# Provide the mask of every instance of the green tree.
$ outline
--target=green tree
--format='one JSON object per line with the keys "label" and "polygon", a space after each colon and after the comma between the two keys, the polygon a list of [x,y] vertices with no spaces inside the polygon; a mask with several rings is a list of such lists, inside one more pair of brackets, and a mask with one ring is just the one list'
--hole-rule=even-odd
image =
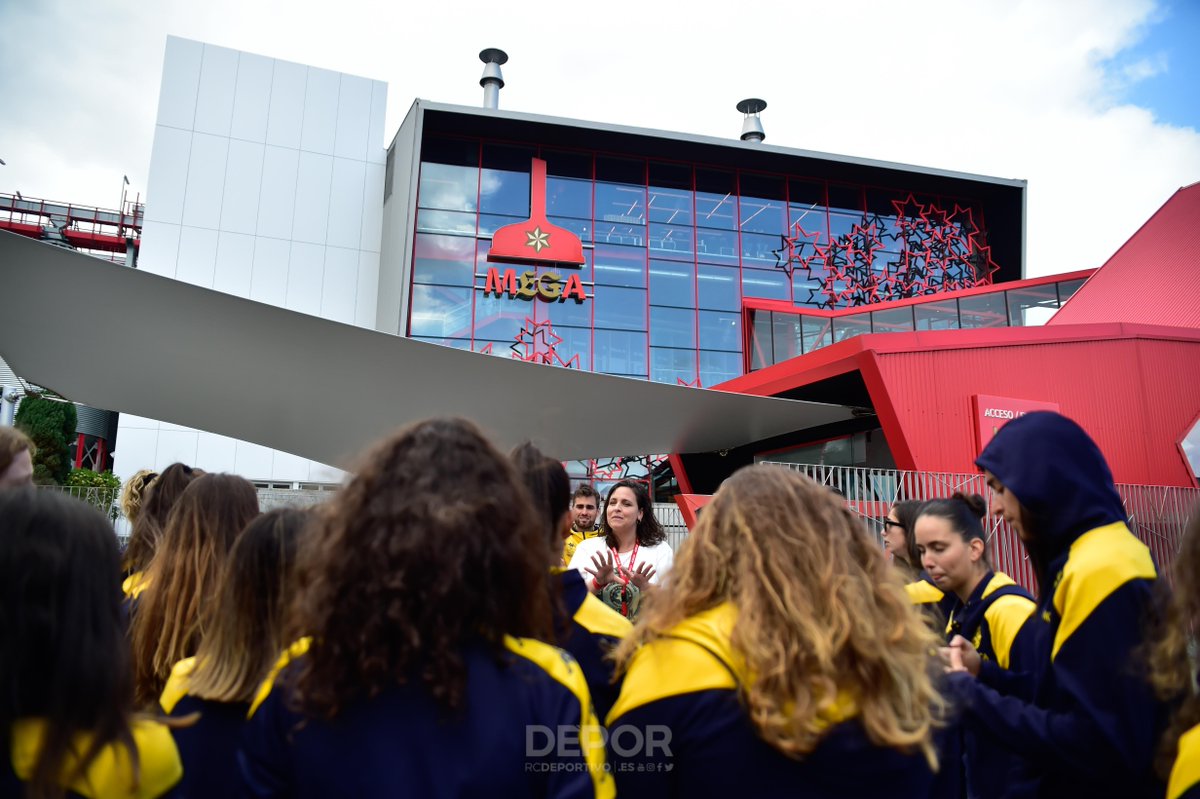
{"label": "green tree", "polygon": [[71,447],[76,438],[77,415],[75,407],[71,402],[48,399],[42,396],[30,395],[22,399],[14,421],[16,426],[30,436],[37,448],[37,452],[33,459],[34,471],[33,479],[36,484],[64,484],[73,465]]}
{"label": "green tree", "polygon": [[121,480],[110,471],[98,473],[89,469],[77,468],[71,470],[65,484],[70,487],[70,494],[91,504],[113,521],[119,517],[120,513],[117,503],[121,486]]}

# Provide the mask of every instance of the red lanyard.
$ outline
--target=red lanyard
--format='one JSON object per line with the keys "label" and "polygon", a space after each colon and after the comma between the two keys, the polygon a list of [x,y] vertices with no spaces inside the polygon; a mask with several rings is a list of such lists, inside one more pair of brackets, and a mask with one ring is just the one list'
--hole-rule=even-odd
{"label": "red lanyard", "polygon": [[[628,575],[632,573],[636,560],[639,544],[635,539],[635,544],[630,556],[629,564],[622,570],[618,551],[614,548],[611,549],[617,569],[617,575],[627,586],[631,579]],[[622,577],[622,571],[626,573]]]}

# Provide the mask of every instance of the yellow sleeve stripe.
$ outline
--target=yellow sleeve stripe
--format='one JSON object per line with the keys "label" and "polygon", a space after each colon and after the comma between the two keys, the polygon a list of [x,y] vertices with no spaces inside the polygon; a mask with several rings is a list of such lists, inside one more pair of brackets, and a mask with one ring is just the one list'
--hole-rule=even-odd
{"label": "yellow sleeve stripe", "polygon": [[647,643],[633,656],[624,679],[619,697],[608,715],[607,723],[611,726],[620,717],[639,707],[670,697],[707,690],[737,690],[737,682],[731,670],[705,647],[691,641],[677,638],[660,638]]}
{"label": "yellow sleeve stripe", "polygon": [[1171,776],[1166,786],[1166,799],[1178,799],[1191,788],[1200,785],[1200,724],[1180,736],[1180,752],[1175,758],[1175,767],[1171,769]]}
{"label": "yellow sleeve stripe", "polygon": [[1183,734],[1179,740],[1177,756],[1169,778],[1167,793],[1167,799],[1178,799],[1189,789],[1200,784],[1200,724]]}
{"label": "yellow sleeve stripe", "polygon": [[143,571],[138,571],[126,577],[122,584],[122,589],[125,596],[130,599],[135,599],[149,587],[150,583]]}
{"label": "yellow sleeve stripe", "polygon": [[605,752],[605,742],[582,671],[574,659],[561,649],[533,639],[505,636],[504,642],[509,651],[534,663],[571,692],[579,700],[581,708],[579,741],[592,779],[595,799],[613,799],[616,795],[615,782],[606,767]]}
{"label": "yellow sleeve stripe", "polygon": [[574,620],[590,633],[605,635],[621,639],[628,635],[632,629],[632,624],[617,612],[589,593],[585,598],[574,616]]}
{"label": "yellow sleeve stripe", "polygon": [[[64,777],[61,783],[65,788],[88,799],[108,799],[115,796],[124,799],[154,799],[166,792],[182,778],[183,770],[178,751],[169,729],[160,723],[144,719],[133,722],[132,729],[134,744],[139,756],[139,777],[136,790],[132,763],[127,747],[115,744],[104,747],[83,773],[68,783]],[[23,782],[31,779],[45,730],[45,722],[39,719],[26,719],[13,724],[11,757],[14,774]],[[90,748],[89,736],[78,736],[63,766],[63,775],[76,771],[76,758]]]}
{"label": "yellow sleeve stripe", "polygon": [[905,585],[905,589],[909,597],[910,601],[914,604],[930,604],[939,602],[943,599],[944,594],[940,589],[924,580],[919,580]]}
{"label": "yellow sleeve stripe", "polygon": [[181,699],[188,694],[188,683],[195,666],[195,657],[190,657],[179,661],[173,668],[160,698],[160,705],[165,713],[170,714]]}
{"label": "yellow sleeve stripe", "polygon": [[293,643],[281,655],[257,691],[254,697],[247,714],[248,719],[252,717],[259,707],[269,696],[275,681],[282,670],[294,660],[306,653],[311,645],[311,638],[306,636]]}
{"label": "yellow sleeve stripe", "polygon": [[1149,549],[1134,537],[1123,522],[1118,522],[1086,532],[1073,543],[1053,598],[1054,606],[1060,617],[1060,622],[1053,645],[1051,658],[1054,659],[1063,645],[1101,603],[1122,586],[1135,579],[1156,579],[1157,575]]}
{"label": "yellow sleeve stripe", "polygon": [[1008,595],[996,598],[984,613],[997,663],[1001,668],[1008,669],[1010,665],[1012,646],[1017,635],[1028,618],[1034,613],[1036,606],[1034,602],[1026,597],[1018,595]]}

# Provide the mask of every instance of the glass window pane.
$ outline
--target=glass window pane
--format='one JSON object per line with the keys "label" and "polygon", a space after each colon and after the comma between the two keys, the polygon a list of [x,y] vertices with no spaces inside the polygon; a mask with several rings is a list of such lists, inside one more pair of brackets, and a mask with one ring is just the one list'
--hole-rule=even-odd
{"label": "glass window pane", "polygon": [[446,338],[415,336],[411,336],[413,339],[450,347],[463,350],[471,350],[471,342],[469,337],[459,338]]}
{"label": "glass window pane", "polygon": [[[591,370],[591,347],[592,331],[588,328],[584,328],[554,325],[554,333],[563,340],[555,346],[555,353],[562,363],[558,365],[567,365],[585,370]],[[578,362],[572,361],[578,355]]]}
{"label": "glass window pane", "polygon": [[546,196],[547,214],[589,220],[592,216],[592,181],[548,176]]}
{"label": "glass window pane", "polygon": [[1008,323],[1008,316],[1005,304],[1004,292],[998,291],[973,296],[959,297],[959,305],[960,323],[962,328],[1006,327]]}
{"label": "glass window pane", "polygon": [[646,331],[647,316],[646,290],[642,289],[619,288],[597,284],[595,292],[594,322],[597,328],[636,330]]}
{"label": "glass window pane", "polygon": [[646,287],[646,253],[644,249],[638,248],[597,244],[593,252],[595,282],[600,285],[610,285],[642,288]]}
{"label": "glass window pane", "polygon": [[840,237],[849,235],[853,227],[861,221],[861,214],[850,215],[850,214],[831,212],[829,215],[829,234],[831,239],[836,240]]}
{"label": "glass window pane", "polygon": [[503,295],[499,297],[485,294],[481,291],[476,293],[475,307],[475,341],[502,341],[506,347],[513,342],[526,317],[532,315],[533,310],[530,301]]}
{"label": "glass window pane", "polygon": [[639,225],[608,221],[597,219],[595,231],[595,242],[600,243],[629,246],[641,248],[645,248],[645,229],[644,225]]}
{"label": "glass window pane", "polygon": [[532,148],[484,143],[483,148],[483,162],[480,187],[480,212],[518,216],[523,219],[529,216],[529,196],[531,163],[535,153]]}
{"label": "glass window pane", "polygon": [[805,354],[832,344],[832,331],[829,318],[804,315],[801,318],[803,344]]}
{"label": "glass window pane", "polygon": [[422,232],[443,233],[448,234],[474,237],[476,230],[476,215],[472,213],[466,213],[440,210],[420,209],[417,215],[417,231]]}
{"label": "glass window pane", "polygon": [[660,348],[651,346],[650,351],[650,380],[676,385],[680,381],[690,384],[695,384],[697,369],[697,355],[695,349],[678,349]]}
{"label": "glass window pane", "polygon": [[718,352],[701,350],[699,354],[700,366],[700,377],[701,385],[708,388],[735,378],[743,374],[742,355],[738,352]]}
{"label": "glass window pane", "polygon": [[698,265],[698,307],[702,309],[723,310],[741,310],[741,297],[739,285],[740,269],[704,264]]}
{"label": "glass window pane", "polygon": [[646,221],[645,163],[639,160],[600,157],[596,159],[595,216],[597,222],[622,222],[637,225],[644,225]]}
{"label": "glass window pane", "polygon": [[650,221],[681,225],[691,225],[693,216],[692,177],[692,169],[690,165],[680,164],[669,164],[651,161],[649,165],[649,195],[648,204]]}
{"label": "glass window pane", "polygon": [[479,215],[478,232],[479,236],[491,237],[499,228],[511,224],[519,223],[525,221],[525,217],[492,215],[484,214]]}
{"label": "glass window pane", "polygon": [[740,228],[743,232],[751,232],[780,235],[784,232],[788,224],[786,216],[785,187],[783,177],[758,175],[742,172],[739,178],[740,200],[739,198]]}
{"label": "glass window pane", "polygon": [[1056,312],[1058,305],[1056,289],[1054,284],[1007,290],[1010,326],[1036,326],[1044,324]]}
{"label": "glass window pane", "polygon": [[701,348],[712,350],[741,351],[742,347],[741,324],[741,312],[699,311],[699,343]]}
{"label": "glass window pane", "polygon": [[[822,206],[799,205],[792,203],[789,207],[790,228],[787,235],[795,240],[795,246],[799,247],[801,243],[806,242],[808,247],[820,246],[828,241],[828,226],[827,209]],[[807,251],[801,255],[808,255]]]}
{"label": "glass window pane", "polygon": [[693,228],[671,225],[652,223],[649,227],[649,248],[652,257],[693,261]]}
{"label": "glass window pane", "polygon": [[592,229],[590,220],[582,219],[577,219],[553,215],[548,215],[548,220],[554,224],[572,232],[580,239],[582,243],[587,244],[592,242]]}
{"label": "glass window pane", "polygon": [[914,306],[915,326],[917,330],[937,330],[958,329],[959,327],[956,301],[952,299],[943,301],[919,304]]}
{"label": "glass window pane", "polygon": [[[573,299],[542,304],[539,308],[539,314],[545,313],[556,328],[560,325],[570,325],[584,327],[590,327],[592,322],[593,288],[585,285],[584,289],[589,298],[580,304]],[[565,280],[570,271],[564,270],[558,274]],[[555,271],[553,270],[538,270],[542,271]]]}
{"label": "glass window pane", "polygon": [[679,225],[692,225],[692,195],[690,190],[668,189],[651,185],[649,192],[650,221]]}
{"label": "glass window pane", "polygon": [[594,362],[596,371],[604,373],[647,377],[647,345],[645,333],[596,329],[594,335],[595,347]]}
{"label": "glass window pane", "polygon": [[1079,280],[1064,281],[1057,284],[1059,301],[1060,307],[1067,302],[1086,281],[1084,278]]}
{"label": "glass window pane", "polygon": [[770,235],[749,233],[741,233],[741,249],[743,266],[749,266],[766,269],[774,269],[779,262],[779,252],[786,246],[783,242],[781,234]]}
{"label": "glass window pane", "polygon": [[835,343],[841,341],[871,332],[869,313],[864,313],[832,319],[833,339]]}
{"label": "glass window pane", "polygon": [[649,266],[649,300],[652,305],[695,308],[695,288],[694,267],[691,263],[667,261],[651,260]]}
{"label": "glass window pane", "polygon": [[474,166],[462,166],[428,162],[421,165],[418,193],[418,203],[419,207],[464,211],[473,211],[477,208],[479,177],[479,169]]}
{"label": "glass window pane", "polygon": [[750,347],[750,362],[752,370],[761,369],[776,363],[773,356],[772,335],[773,312],[761,310],[750,310],[752,322],[749,341]]}
{"label": "glass window pane", "polygon": [[[473,285],[475,265],[475,240],[471,238],[424,233],[418,233],[415,240],[413,282],[418,283],[469,286]],[[418,307],[414,302],[414,309]]]}
{"label": "glass window pane", "polygon": [[831,211],[841,211],[856,218],[860,217],[863,209],[863,200],[861,188],[854,186],[848,186],[831,183],[827,185],[828,199],[828,205]]}
{"label": "glass window pane", "polygon": [[739,263],[738,254],[738,236],[737,231],[696,228],[697,260],[707,262],[731,264],[735,265]]}
{"label": "glass window pane", "polygon": [[802,354],[802,327],[800,314],[775,313],[773,323],[773,359],[777,364]]}
{"label": "glass window pane", "polygon": [[696,312],[690,309],[658,307],[651,306],[649,310],[650,318],[650,345],[681,348],[696,348]]}
{"label": "glass window pane", "polygon": [[471,306],[473,289],[469,287],[455,288],[436,286],[414,285],[413,298],[409,322],[409,334],[415,336],[426,336],[442,338],[453,337],[470,337],[471,327]]}
{"label": "glass window pane", "polygon": [[736,230],[737,214],[736,185],[733,173],[701,169],[696,169],[696,225],[701,227]]}
{"label": "glass window pane", "polygon": [[742,286],[743,296],[773,299],[790,300],[789,282],[787,276],[783,270],[742,269]]}
{"label": "glass window pane", "polygon": [[912,306],[896,308],[872,312],[873,331],[877,333],[882,332],[905,332],[914,330],[914,323]]}

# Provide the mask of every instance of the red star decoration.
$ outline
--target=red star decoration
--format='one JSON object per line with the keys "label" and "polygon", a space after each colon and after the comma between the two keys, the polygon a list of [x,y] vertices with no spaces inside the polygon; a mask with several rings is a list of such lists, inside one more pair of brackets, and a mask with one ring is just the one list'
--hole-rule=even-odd
{"label": "red star decoration", "polygon": [[529,362],[563,366],[570,368],[580,368],[580,358],[578,353],[565,361],[558,353],[556,348],[564,340],[555,333],[549,320],[539,322],[527,317],[522,327],[515,337],[515,341],[510,347],[513,359]]}
{"label": "red star decoration", "polygon": [[677,378],[677,384],[681,386],[690,387],[703,388],[701,381],[698,376],[694,381],[685,381],[681,378]]}

